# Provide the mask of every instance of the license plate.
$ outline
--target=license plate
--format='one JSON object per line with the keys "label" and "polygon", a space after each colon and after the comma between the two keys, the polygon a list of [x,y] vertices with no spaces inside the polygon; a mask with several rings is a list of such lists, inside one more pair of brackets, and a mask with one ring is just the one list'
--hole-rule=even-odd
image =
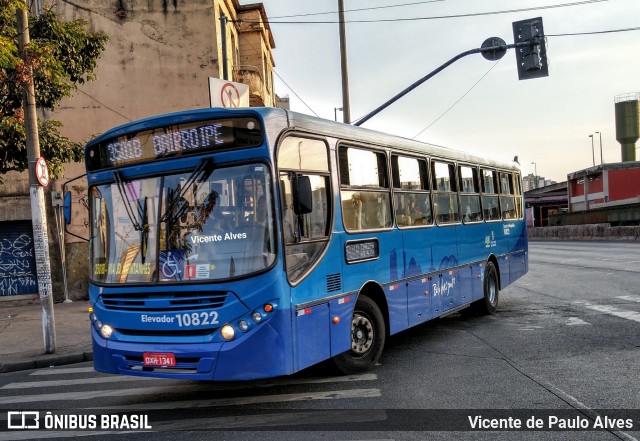
{"label": "license plate", "polygon": [[143,353],[143,362],[144,366],[163,366],[161,367],[170,366],[176,366],[176,361],[174,353]]}

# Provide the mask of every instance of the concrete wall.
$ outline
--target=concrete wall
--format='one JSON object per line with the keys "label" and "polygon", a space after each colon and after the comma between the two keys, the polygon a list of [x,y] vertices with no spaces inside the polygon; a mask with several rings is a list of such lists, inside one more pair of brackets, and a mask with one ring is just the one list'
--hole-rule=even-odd
{"label": "concrete wall", "polygon": [[[52,182],[45,190],[45,207],[47,214],[47,233],[49,240],[49,251],[54,302],[60,302],[65,299],[64,288],[63,269],[58,237],[58,232],[54,215],[51,196],[51,191],[62,191],[62,185],[69,180],[84,173],[84,164],[70,164],[65,167],[64,176]],[[31,221],[31,204],[28,177],[27,173],[12,172],[2,176],[6,184],[0,187],[0,222],[17,221]],[[66,262],[68,295],[71,300],[87,299],[88,249],[88,242],[65,233]],[[67,227],[68,230],[82,237],[89,238],[88,221],[88,212],[80,200],[86,199],[87,189],[86,179],[81,178],[67,186],[67,190],[71,191],[73,204],[72,224]],[[2,300],[10,300],[13,296],[8,296]],[[37,288],[32,294],[37,295]]]}
{"label": "concrete wall", "polygon": [[[96,69],[97,80],[80,85],[73,96],[64,100],[56,111],[38,116],[62,121],[61,133],[74,141],[84,143],[110,128],[139,118],[186,109],[210,107],[208,77],[221,77],[219,61],[223,59],[219,16],[222,12],[231,20],[239,19],[239,8],[242,15],[261,22],[245,26],[246,37],[241,35],[240,25],[229,20],[226,26],[229,77],[243,63],[259,64],[261,78],[269,77],[269,89],[265,89],[265,81],[253,86],[252,92],[261,97],[261,105],[274,105],[271,71],[274,65],[271,48],[275,47],[266,20],[266,13],[261,3],[239,7],[239,0],[191,0],[187,1],[149,0],[87,0],[80,2],[45,0],[46,4],[65,20],[82,19],[88,22],[89,30],[105,32],[110,39]],[[67,284],[71,300],[87,298],[88,243],[77,236],[89,238],[86,178],[80,178],[68,184],[66,189],[72,193],[72,223],[66,228],[71,234],[65,234]],[[61,262],[50,191],[63,191],[63,184],[84,174],[84,164],[67,164],[63,177],[51,183],[45,192],[54,301],[61,301],[64,297]],[[0,189],[0,221],[32,220],[27,173],[3,174],[5,183]]]}
{"label": "concrete wall", "polygon": [[613,227],[608,224],[590,224],[588,225],[552,226],[546,227],[529,228],[528,231],[529,240],[598,240],[609,241],[613,240],[630,241],[640,241],[640,226],[617,226]]}
{"label": "concrete wall", "polygon": [[162,113],[209,106],[208,77],[219,77],[218,61],[221,54],[218,42],[219,23],[216,19],[219,1],[197,0],[171,2],[164,0],[132,0],[125,2],[106,0],[86,0],[81,7],[75,2],[53,2],[55,12],[67,20],[80,18],[88,21],[90,30],[104,32],[110,39],[96,70],[98,80],[85,83],[72,98],[66,99],[51,117],[64,123],[63,134],[77,141],[86,142],[94,135],[129,121]]}

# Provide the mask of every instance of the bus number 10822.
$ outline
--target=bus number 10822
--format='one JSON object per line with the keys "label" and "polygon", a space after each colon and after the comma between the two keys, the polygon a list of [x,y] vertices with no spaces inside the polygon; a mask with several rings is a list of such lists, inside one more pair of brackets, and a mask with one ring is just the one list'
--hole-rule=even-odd
{"label": "bus number 10822", "polygon": [[192,313],[176,314],[175,316],[178,323],[178,327],[203,326],[209,325],[218,324],[218,313],[215,311],[208,312],[196,312]]}

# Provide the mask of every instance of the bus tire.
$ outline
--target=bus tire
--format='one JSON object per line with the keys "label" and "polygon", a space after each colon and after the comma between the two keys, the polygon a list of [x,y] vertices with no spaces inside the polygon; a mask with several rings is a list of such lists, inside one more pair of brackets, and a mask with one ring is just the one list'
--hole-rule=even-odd
{"label": "bus tire", "polygon": [[487,262],[485,270],[483,284],[484,298],[477,301],[472,305],[476,313],[484,315],[494,315],[497,309],[499,298],[499,285],[498,272],[493,262]]}
{"label": "bus tire", "polygon": [[355,306],[351,324],[351,349],[339,355],[333,357],[333,363],[339,371],[345,374],[354,374],[364,372],[371,369],[378,361],[383,351],[386,335],[385,322],[382,314],[378,306],[371,298],[364,296],[360,296]]}

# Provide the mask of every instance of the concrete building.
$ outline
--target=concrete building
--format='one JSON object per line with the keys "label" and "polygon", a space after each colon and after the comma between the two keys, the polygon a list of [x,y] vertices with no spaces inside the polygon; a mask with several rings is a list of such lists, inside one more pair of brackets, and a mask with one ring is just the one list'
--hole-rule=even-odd
{"label": "concrete building", "polygon": [[550,216],[560,215],[562,213],[566,213],[567,209],[567,182],[555,183],[551,184],[527,191],[524,193],[527,227],[541,227],[550,225],[549,220]]}
{"label": "concrete building", "polygon": [[[85,19],[91,30],[105,32],[110,40],[96,70],[97,80],[80,85],[73,97],[64,100],[56,111],[39,116],[63,122],[62,134],[75,141],[83,143],[110,128],[130,121],[162,113],[210,106],[208,78],[212,77],[249,84],[251,106],[276,106],[273,79],[274,62],[272,52],[275,46],[264,7],[260,2],[241,6],[238,0],[192,0],[188,2],[144,0],[113,1],[109,0],[87,0],[83,2],[64,2],[45,0],[34,3],[35,7],[52,6],[55,13],[67,20]],[[11,173],[3,176],[5,184],[0,190],[0,300],[34,298],[37,291],[36,272],[34,259],[28,177],[26,173]],[[71,299],[87,298],[88,248],[86,240],[89,235],[86,180],[81,177],[84,172],[84,164],[72,164],[65,168],[64,177],[52,183],[47,190],[48,230],[54,300],[61,301],[64,297],[62,265],[54,212],[51,202],[51,191],[70,191],[72,195],[72,221],[64,234],[68,293]]]}
{"label": "concrete building", "polygon": [[523,188],[524,192],[556,184],[556,182],[548,179],[542,176],[537,176],[531,173],[528,175],[523,177]]}

